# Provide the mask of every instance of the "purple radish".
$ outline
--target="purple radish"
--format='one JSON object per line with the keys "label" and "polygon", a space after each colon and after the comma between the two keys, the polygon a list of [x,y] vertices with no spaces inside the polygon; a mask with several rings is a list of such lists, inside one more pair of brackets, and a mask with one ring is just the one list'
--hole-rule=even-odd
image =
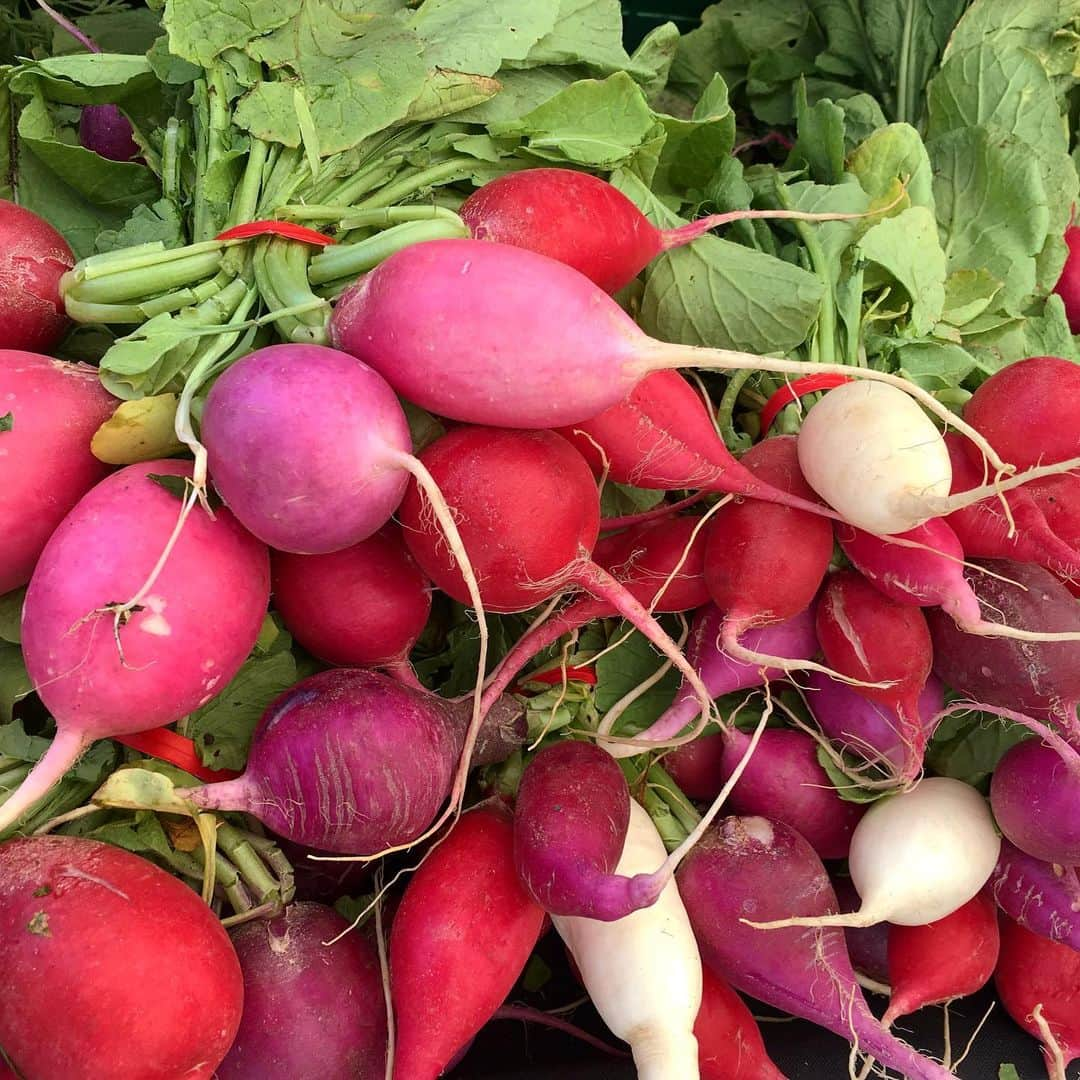
{"label": "purple radish", "polygon": [[[385,675],[366,670],[334,669],[305,679],[276,699],[262,716],[253,739],[245,772],[238,778],[183,791],[186,797],[202,808],[249,812],[278,835],[319,851],[368,856],[415,840],[431,823],[449,794],[464,744],[473,704],[467,699],[454,702],[405,685]],[[479,765],[503,760],[525,739],[523,708],[511,698],[501,698],[488,713],[469,763]]]}
{"label": "purple radish", "polygon": [[1080,952],[1080,889],[1076,867],[1067,868],[1042,861],[1023,852],[1004,839],[998,862],[990,881],[991,892],[1000,909],[1026,929],[1050,940],[1069,945]]}
{"label": "purple radish", "polygon": [[[902,725],[897,713],[884,704],[870,700],[855,689],[814,671],[800,680],[806,702],[823,734],[843,749],[891,771],[899,772],[903,769],[907,754]],[[940,680],[931,674],[919,695],[917,703],[918,714],[923,730],[922,741],[929,741],[944,703],[944,688]]]}
{"label": "purple radish", "polygon": [[823,864],[805,839],[790,827],[759,817],[729,817],[711,826],[676,874],[680,892],[691,919],[704,961],[737,989],[772,1006],[815,1023],[848,1039],[855,1038],[860,1050],[912,1080],[946,1080],[954,1075],[889,1034],[872,1015],[856,981],[841,929],[759,931],[745,924],[744,918],[765,919],[796,913],[805,917],[829,916],[839,908]]}
{"label": "purple radish", "polygon": [[302,902],[291,904],[278,917],[244,923],[230,934],[244,976],[244,1007],[237,1038],[215,1074],[221,1080],[321,1080],[325,1077],[350,1077],[356,1080],[383,1080],[386,1065],[387,1029],[385,1001],[376,949],[362,933],[346,933],[349,924],[332,909],[320,904]]}
{"label": "purple radish", "polygon": [[[849,956],[856,972],[887,987],[889,980],[888,957],[889,923],[881,922],[868,927],[845,927],[844,932]],[[831,881],[841,913],[856,912],[862,904],[858,893],[850,878],[833,875]]]}

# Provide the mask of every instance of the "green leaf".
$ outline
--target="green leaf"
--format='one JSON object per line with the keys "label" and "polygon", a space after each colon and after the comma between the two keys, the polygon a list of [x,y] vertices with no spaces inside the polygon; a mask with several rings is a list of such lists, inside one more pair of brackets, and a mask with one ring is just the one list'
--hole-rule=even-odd
{"label": "green leaf", "polygon": [[[612,632],[611,641],[619,640],[630,631],[626,641],[600,657],[595,666],[597,681],[594,701],[597,709],[602,715],[629,692],[648,679],[664,664],[664,659],[639,631],[630,629],[629,624],[620,622]],[[670,705],[680,681],[679,673],[670,668],[665,675],[631,704],[621,715],[615,727],[615,733],[621,735],[633,735],[645,729]]]}
{"label": "green leaf", "polygon": [[989,376],[1007,365],[1031,356],[1050,355],[1076,360],[1079,356],[1076,342],[1071,333],[1063,303],[1058,295],[1050,295],[1040,314],[1032,314],[1024,318],[1010,318],[990,312],[972,321],[963,328],[965,348],[970,352],[981,372]]}
{"label": "green leaf", "polygon": [[931,392],[959,386],[976,366],[976,361],[970,353],[956,344],[932,340],[920,342],[905,342],[897,339],[895,347],[889,351],[895,367],[902,376]]}
{"label": "green leaf", "polygon": [[539,955],[532,955],[529,960],[521,979],[522,988],[527,992],[534,993],[540,990],[551,980],[553,973],[548,964]]}
{"label": "green leaf", "polygon": [[301,10],[305,0],[166,0],[163,24],[169,36],[169,45],[172,53],[202,67],[209,67],[217,56],[229,48],[241,48],[250,42],[283,26]]}
{"label": "green leaf", "polygon": [[[27,673],[20,648],[16,645],[0,643],[0,721],[5,723],[11,720],[14,706],[20,700],[28,696],[34,689]],[[0,742],[0,752],[11,753]],[[17,753],[12,756],[22,756]]]}
{"label": "green leaf", "polygon": [[494,98],[455,115],[455,120],[481,124],[497,124],[516,120],[549,101],[580,78],[583,73],[576,69],[557,67],[543,67],[527,70],[516,70],[504,69],[499,74],[500,91]]}
{"label": "green leaf", "polygon": [[612,518],[630,515],[649,510],[659,505],[664,497],[664,491],[641,489],[608,481],[604,486],[601,496],[600,508],[602,518]]}
{"label": "green leaf", "polygon": [[180,317],[165,312],[149,320],[130,334],[114,343],[101,362],[101,378],[108,391],[123,400],[161,393],[173,387],[173,382],[189,363],[205,339],[204,328]]}
{"label": "green leaf", "polygon": [[845,148],[849,151],[860,145],[874,133],[887,125],[886,118],[877,99],[866,93],[860,93],[839,99],[835,102],[843,114]]}
{"label": "green leaf", "polygon": [[14,422],[13,413],[10,411],[0,417],[0,433],[12,431],[14,427]]}
{"label": "green leaf", "polygon": [[1015,1066],[1007,1063],[999,1066],[998,1080],[1022,1080]]}
{"label": "green leaf", "polygon": [[544,104],[516,120],[488,125],[493,136],[513,135],[525,138],[525,145],[530,153],[545,160],[571,162],[599,169],[611,169],[625,160],[653,129],[653,117],[640,87],[623,71],[603,80],[582,80],[573,84]]}
{"label": "green leaf", "polygon": [[[839,767],[824,747],[818,746],[816,753],[818,762],[827,775],[832,785],[842,800],[859,804],[871,803],[883,797],[887,793],[880,789],[871,789],[859,786],[857,782]],[[866,765],[861,760],[852,755],[844,754],[845,761],[854,769]]]}
{"label": "green leaf", "polygon": [[26,588],[22,587],[0,596],[0,640],[13,644],[19,644],[21,640],[21,617]]}
{"label": "green leaf", "polygon": [[628,68],[631,61],[622,44],[622,12],[619,0],[560,0],[556,19],[551,29],[529,50],[525,63],[530,66],[550,64],[567,65],[580,64],[600,73],[607,74]]}
{"label": "green leaf", "polygon": [[706,236],[685,247],[667,252],[651,266],[641,307],[640,322],[646,332],[662,340],[763,353],[784,353],[803,343],[817,317],[823,290],[823,282],[806,270],[763,253],[713,236]]}
{"label": "green leaf", "polygon": [[897,215],[880,221],[866,232],[856,247],[863,258],[881,267],[904,288],[911,302],[909,321],[912,332],[920,336],[927,334],[941,318],[945,297],[946,259],[938,238],[936,223],[932,212],[923,206],[913,206]]}
{"label": "green leaf", "polygon": [[942,238],[950,273],[964,269],[983,269],[1004,283],[1000,301],[1010,311],[1022,305],[1036,288],[1036,257],[1045,243],[1050,219],[1047,194],[1042,180],[1038,158],[1026,144],[1013,137],[980,126],[955,130],[930,141],[927,148],[934,166],[934,192]]}
{"label": "green leaf", "polygon": [[82,52],[71,56],[50,58],[24,65],[10,80],[13,92],[26,95],[44,94],[50,101],[72,105],[123,103],[125,99],[155,93],[158,88],[158,82],[145,56],[101,53],[97,54]]}
{"label": "green leaf", "polygon": [[926,763],[936,774],[955,778],[986,792],[990,775],[1005,752],[1018,743],[1032,737],[1032,733],[1022,725],[1003,722],[998,718],[975,712],[955,713],[942,719],[927,749]]}
{"label": "green leaf", "polygon": [[963,327],[969,322],[987,310],[1001,290],[1003,284],[983,269],[978,270],[961,270],[950,274],[945,283],[945,303],[942,317],[944,321],[955,327]]}
{"label": "green leaf", "polygon": [[663,91],[667,83],[670,70],[678,48],[680,37],[678,27],[669,22],[656,27],[648,33],[631,56],[627,70],[642,87],[647,97],[652,101]]}
{"label": "green leaf", "polygon": [[[160,16],[148,9],[136,8],[126,8],[122,10],[87,15],[74,20],[77,26],[97,44],[105,53],[123,53],[144,56],[160,33]],[[56,26],[53,32],[51,51],[53,57],[84,52],[83,46],[63,28]]]}
{"label": "green leaf", "polygon": [[149,205],[139,205],[119,230],[105,230],[97,237],[96,250],[102,253],[159,241],[167,248],[181,247],[185,242],[183,219],[174,202],[167,199],[161,199]]}
{"label": "green leaf", "polygon": [[664,138],[656,169],[650,184],[657,192],[679,192],[685,201],[700,201],[719,164],[729,159],[735,138],[735,117],[728,100],[727,88],[720,76],[716,76],[699,100],[690,119],[684,120],[666,116],[660,117]]}
{"label": "green leaf", "polygon": [[13,135],[15,124],[15,103],[11,94],[7,74],[0,67],[0,199],[13,201],[15,194],[15,182],[16,160]]}
{"label": "green leaf", "polygon": [[925,146],[917,131],[908,124],[891,124],[874,133],[853,151],[847,167],[858,179],[862,187],[872,199],[880,199],[889,194],[897,179],[903,181],[911,204],[935,210],[931,163]]}
{"label": "green leaf", "polygon": [[276,142],[292,148],[299,147],[301,140],[300,126],[293,105],[294,84],[285,82],[260,82],[243,96],[237,104],[234,114],[236,124],[256,138],[271,142]]}
{"label": "green leaf", "polygon": [[419,96],[412,101],[404,119],[405,123],[419,123],[459,113],[487,102],[500,93],[502,85],[498,80],[469,73],[440,69],[429,73]]}
{"label": "green leaf", "polygon": [[844,167],[844,111],[828,99],[819,101],[811,107],[807,102],[805,81],[800,80],[796,91],[797,139],[785,167],[795,169],[807,168],[810,178],[825,184],[836,184],[840,182]]}
{"label": "green leaf", "polygon": [[257,722],[269,704],[297,681],[296,660],[289,651],[280,651],[261,656],[256,655],[246,661],[232,681],[213,700],[189,716],[187,732],[194,742],[203,764],[216,769],[242,770],[246,762],[248,747]]}

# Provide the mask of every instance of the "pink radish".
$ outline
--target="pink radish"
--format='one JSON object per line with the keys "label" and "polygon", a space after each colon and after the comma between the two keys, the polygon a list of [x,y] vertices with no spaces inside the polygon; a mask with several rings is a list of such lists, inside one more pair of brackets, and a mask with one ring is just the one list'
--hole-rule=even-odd
{"label": "pink radish", "polygon": [[840,929],[760,931],[746,925],[745,918],[795,913],[816,918],[836,912],[837,903],[824,868],[808,843],[791,828],[759,817],[729,817],[713,825],[685,860],[676,877],[705,962],[739,990],[786,1012],[807,1019],[857,1043],[860,1050],[913,1080],[947,1080],[952,1074],[887,1033],[873,1016],[859,990]]}
{"label": "pink radish", "polygon": [[1003,912],[1026,929],[1052,941],[1063,943],[1080,952],[1080,880],[1075,867],[1068,868],[1044,862],[1022,852],[1006,839],[1002,841],[1001,853],[990,883],[992,895]]}
{"label": "pink radish", "polygon": [[[108,467],[97,460],[90,451],[90,440],[95,430],[110,416],[117,403],[102,387],[94,367],[67,363],[34,353],[0,348],[0,481],[8,511],[19,526],[5,529],[0,537],[0,595],[26,583],[50,535],[79,499],[108,472]],[[5,292],[0,289],[0,306]],[[4,317],[0,307],[0,326]]]}
{"label": "pink radish", "polygon": [[37,565],[26,596],[22,620],[22,643],[27,669],[39,695],[56,720],[57,733],[49,749],[19,789],[0,808],[0,833],[51,788],[95,739],[144,731],[173,723],[211,699],[235,675],[256,641],[269,598],[268,552],[225,511],[190,522],[149,592],[122,616],[117,612],[117,598],[133,594],[157,559],[175,523],[181,503],[149,476],[190,477],[190,464],[165,460],[130,466],[106,478],[82,498],[52,536]]}
{"label": "pink radish", "polygon": [[1071,225],[1065,230],[1064,238],[1068,248],[1068,255],[1058,281],[1053,291],[1058,294],[1063,301],[1068,321],[1073,334],[1080,334],[1080,228]]}

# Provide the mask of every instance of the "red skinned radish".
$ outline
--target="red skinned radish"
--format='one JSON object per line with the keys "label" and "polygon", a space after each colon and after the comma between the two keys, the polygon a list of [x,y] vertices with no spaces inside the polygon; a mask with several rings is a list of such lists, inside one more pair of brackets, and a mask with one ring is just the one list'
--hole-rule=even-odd
{"label": "red skinned radish", "polygon": [[769,1058],[758,1026],[745,1002],[727,982],[706,966],[702,973],[702,1003],[693,1029],[698,1042],[701,1080],[784,1080],[783,1075]]}
{"label": "red skinned radish", "polygon": [[1054,290],[1061,298],[1064,304],[1067,318],[1071,329],[1074,334],[1080,333],[1080,228],[1071,226],[1066,229],[1064,237],[1068,250],[1066,261]]}
{"label": "red skinned radish", "polygon": [[346,1076],[359,1080],[384,1080],[387,1045],[386,1009],[376,949],[362,933],[346,933],[349,924],[331,908],[316,903],[297,902],[272,919],[250,921],[235,928],[230,935],[244,976],[244,1008],[237,1036],[216,1074],[219,1080],[322,1080],[326,1077]]}
{"label": "red skinned radish", "polygon": [[1069,868],[1044,862],[1026,854],[1004,838],[998,862],[990,882],[990,890],[997,904],[1005,914],[1031,932],[1055,942],[1063,943],[1080,952],[1080,885],[1075,867]]}
{"label": "red skinned radish", "polygon": [[[243,981],[237,957],[217,917],[190,888],[149,861],[113,846],[89,839],[64,836],[34,836],[0,845],[0,964],[3,968],[6,998],[0,1017],[0,1045],[20,1075],[38,1080],[88,1080],[101,1076],[103,1067],[130,1080],[170,1080],[177,1077],[209,1077],[229,1049],[241,1020]],[[60,1008],[65,1022],[56,1022]]]}

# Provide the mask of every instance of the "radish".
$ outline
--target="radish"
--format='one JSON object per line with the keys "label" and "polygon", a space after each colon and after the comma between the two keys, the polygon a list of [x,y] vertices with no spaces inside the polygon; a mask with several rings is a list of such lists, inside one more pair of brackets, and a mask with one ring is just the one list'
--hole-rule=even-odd
{"label": "radish", "polygon": [[757,817],[729,817],[713,825],[682,864],[676,878],[705,963],[741,991],[793,1015],[809,1020],[856,1042],[860,1050],[912,1080],[945,1080],[953,1075],[890,1035],[872,1015],[857,985],[840,929],[824,927],[812,933],[793,928],[766,933],[746,925],[746,915],[766,917],[794,912],[820,920],[836,910],[836,899],[823,866],[807,842],[792,828]]}
{"label": "radish", "polygon": [[935,777],[922,780],[910,790],[883,798],[872,805],[855,828],[848,860],[850,874],[863,903],[857,913],[747,922],[760,930],[798,926],[867,926],[884,920],[899,926],[918,926],[944,918],[975,896],[992,874],[1000,852],[1000,839],[985,801],[972,787],[950,778]]}
{"label": "radish", "polygon": [[13,840],[0,847],[0,969],[4,971],[5,1001],[0,1014],[0,1045],[19,1075],[40,1080],[88,1080],[107,1074],[141,1080],[210,1076],[231,1045],[241,1019],[243,981],[237,957],[220,922],[194,891],[149,861],[113,846],[89,839],[64,836],[43,836]]}
{"label": "radish", "polygon": [[[713,707],[704,686],[683,655],[636,598],[589,558],[598,537],[599,503],[592,475],[580,454],[558,434],[548,431],[521,431],[460,426],[426,446],[419,458],[431,479],[455,509],[461,537],[475,568],[479,594],[486,609],[499,612],[522,612],[575,585],[606,602],[644,634],[691,681],[708,713]],[[443,591],[463,603],[470,600],[460,572],[434,524],[418,487],[411,484],[398,513],[409,549],[424,572]],[[490,687],[479,707],[482,713],[498,690]]]}
{"label": "radish", "polygon": [[585,172],[556,168],[533,168],[507,173],[483,185],[466,200],[459,211],[473,238],[517,246],[549,257],[576,269],[609,294],[624,288],[660,253],[689,243],[721,225],[749,218],[785,219],[824,221],[862,216],[850,214],[811,214],[792,211],[744,210],[712,215],[667,231],[656,228],[629,198],[608,182]]}
{"label": "radish", "polygon": [[372,536],[342,551],[320,555],[299,555],[281,552],[272,553],[272,585],[275,607],[293,636],[311,653],[336,666],[380,666],[408,682],[416,681],[408,660],[409,652],[427,623],[431,607],[431,587],[406,549],[399,527],[389,523]]}
{"label": "radish", "polygon": [[847,677],[864,681],[861,694],[889,708],[897,717],[905,753],[900,775],[903,780],[913,780],[921,770],[927,735],[919,710],[919,699],[930,673],[933,655],[930,634],[921,609],[893,602],[854,571],[841,571],[830,575],[817,606],[816,633],[829,665]]}
{"label": "radish", "polygon": [[725,741],[722,734],[704,734],[665,753],[662,762],[664,768],[681,791],[690,799],[700,801],[711,801],[716,798],[723,785],[720,769],[725,749]]}
{"label": "radish", "polygon": [[[1043,516],[1054,543],[1068,547],[1070,552],[1075,552],[1080,542],[1080,478],[1074,472],[1038,481],[1034,481],[1024,489]],[[1054,572],[1066,585],[1074,595],[1080,596],[1080,552],[1067,559],[1036,560]]]}
{"label": "radish", "polygon": [[1032,933],[1006,917],[1001,922],[1001,952],[995,976],[995,984],[1003,1006],[1015,1022],[1044,1043],[1043,1052],[1051,1080],[1066,1080],[1066,1067],[1080,1055],[1080,952]]}
{"label": "radish", "polygon": [[[888,987],[888,942],[892,927],[887,923],[881,922],[868,927],[844,927],[845,942],[852,965],[857,973],[883,986]],[[850,878],[831,874],[830,880],[837,898],[839,911],[845,913],[857,911],[862,902]]]}
{"label": "radish", "polygon": [[[1055,356],[1035,356],[1003,367],[979,386],[964,407],[964,419],[1013,464],[1022,469],[1065,461],[1080,454],[1080,364]],[[1038,424],[1038,437],[1033,439],[1030,426],[1035,417]]]}
{"label": "radish", "polygon": [[8,511],[19,526],[5,529],[0,536],[0,595],[26,583],[50,535],[79,499],[109,471],[90,451],[90,440],[95,430],[110,416],[117,402],[102,388],[95,369],[87,365],[66,363],[33,353],[0,348],[0,416],[6,419],[0,426],[0,482]]}
{"label": "radish", "polygon": [[1001,853],[990,884],[993,897],[1003,912],[1026,929],[1052,941],[1061,942],[1080,952],[1080,885],[1075,867],[1068,868],[1043,862],[1021,851],[1005,839],[1002,843]]}
{"label": "radish", "polygon": [[1070,328],[1074,334],[1080,333],[1080,228],[1071,226],[1066,229],[1064,237],[1068,250],[1068,255],[1058,281],[1053,290],[1062,298]]}
{"label": "radish", "polygon": [[59,280],[75,263],[74,254],[65,240],[51,225],[33,213],[6,200],[0,199],[0,349],[49,352],[61,341],[70,326],[60,294]]}
{"label": "radish", "polygon": [[393,1076],[399,1080],[434,1080],[504,1001],[520,975],[540,935],[545,913],[528,896],[518,880],[513,861],[513,828],[508,811],[497,801],[485,802],[461,816],[441,843],[434,848],[410,880],[392,923],[389,942],[390,972],[396,1028],[396,1050]]}
{"label": "radish", "polygon": [[26,596],[22,618],[22,645],[28,672],[41,699],[56,720],[57,733],[49,749],[17,791],[0,808],[0,834],[59,780],[95,739],[145,731],[177,721],[210,700],[235,675],[253,647],[265,615],[269,594],[268,552],[225,511],[190,522],[150,591],[123,614],[115,599],[132,593],[156,560],[176,520],[180,502],[150,476],[188,477],[190,464],[167,460],[132,465],[106,478],[82,498],[52,536],[37,565]]}
{"label": "radish", "polygon": [[[902,772],[908,755],[903,726],[895,710],[879,702],[872,701],[855,689],[819,673],[810,673],[800,680],[803,697],[823,734],[842,748],[899,776]],[[918,722],[921,728],[916,734],[916,742],[925,745],[933,734],[939,714],[944,706],[944,688],[940,680],[931,674],[917,699]]]}
{"label": "radish", "polygon": [[[281,695],[267,708],[253,737],[245,772],[238,778],[185,790],[181,793],[201,808],[249,812],[277,834],[319,851],[371,857],[389,847],[412,844],[431,823],[450,792],[465,740],[473,705],[470,700],[448,701],[424,689],[415,689],[375,672],[359,669],[334,669],[309,677]],[[522,707],[513,699],[503,698],[491,707],[469,763],[474,766],[504,760],[526,737]]]}
{"label": "radish", "polygon": [[[748,368],[795,374],[836,373],[888,382],[906,390],[936,414],[977,439],[997,471],[1007,466],[985,442],[927,393],[902,378],[872,369],[763,358],[744,353],[665,343],[649,338],[609,296],[574,269],[525,249],[472,239],[445,239],[414,244],[392,255],[339,298],[329,329],[334,343],[379,370],[402,396],[439,415],[467,422],[525,428],[551,428],[576,424],[621,401],[649,371],[691,366],[731,370]],[[905,471],[901,484],[906,520],[885,532],[900,532],[942,512],[936,505],[922,505],[914,493],[916,476]],[[892,497],[866,492],[888,503]]]}
{"label": "radish", "polygon": [[769,1058],[758,1026],[748,1007],[727,982],[707,967],[702,969],[702,1003],[693,1030],[698,1043],[700,1080],[784,1080],[783,1075]]}
{"label": "radish", "polygon": [[921,926],[890,926],[888,942],[889,983],[891,990],[889,1005],[881,1021],[887,1026],[927,1005],[945,1003],[977,992],[990,980],[1000,951],[996,908],[986,892],[981,892],[948,916]]}
{"label": "radish", "polygon": [[[693,1031],[702,1003],[701,957],[675,881],[669,880],[651,906],[612,921],[553,915],[554,926],[570,950],[592,1002],[610,1031],[630,1044],[639,1080],[664,1080],[673,1076],[692,1080],[698,1076],[698,1047]],[[647,813],[636,801],[630,801],[626,836],[614,871],[625,879],[647,873],[665,860],[665,845]]]}
{"label": "radish", "polygon": [[1010,748],[999,761],[992,776],[990,798],[995,819],[1004,836],[1024,852],[1041,860],[1070,867],[1080,865],[1080,757],[1071,754],[1066,761],[1057,750],[1038,739],[1029,739]]}
{"label": "radish", "polygon": [[676,371],[660,370],[644,376],[624,399],[593,418],[560,429],[560,433],[574,444],[598,475],[604,468],[613,481],[647,489],[676,490],[687,488],[752,496],[759,500],[797,507],[814,514],[828,516],[830,512],[820,506],[813,491],[805,486],[792,492],[785,484],[773,485],[750,467],[768,441],[750,449],[741,461],[736,461],[722,441],[698,392]]}
{"label": "radish", "polygon": [[244,1008],[237,1036],[216,1074],[219,1080],[322,1080],[326,1077],[349,1077],[358,1080],[384,1080],[387,1043],[387,1019],[378,959],[374,946],[360,933],[346,933],[349,924],[333,910],[320,904],[302,902],[289,905],[279,917],[243,923],[232,931],[231,937],[244,976]]}

